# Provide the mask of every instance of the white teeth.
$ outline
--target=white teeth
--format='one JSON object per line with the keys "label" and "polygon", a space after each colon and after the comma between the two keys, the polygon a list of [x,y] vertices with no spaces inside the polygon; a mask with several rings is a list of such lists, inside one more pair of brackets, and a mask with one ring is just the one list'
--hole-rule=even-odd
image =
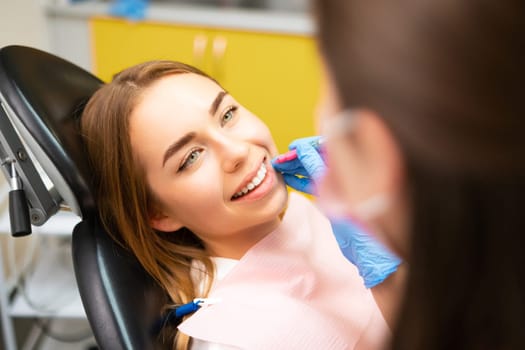
{"label": "white teeth", "polygon": [[244,195],[255,188],[262,183],[267,173],[267,170],[265,164],[263,163],[259,169],[255,177],[240,191],[233,196],[234,199]]}

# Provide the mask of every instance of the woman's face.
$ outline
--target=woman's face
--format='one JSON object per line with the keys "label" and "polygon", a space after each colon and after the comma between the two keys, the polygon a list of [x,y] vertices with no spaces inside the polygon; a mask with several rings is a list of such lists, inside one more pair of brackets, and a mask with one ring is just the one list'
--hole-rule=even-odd
{"label": "woman's face", "polygon": [[[329,71],[325,71],[325,89],[318,112],[318,126],[323,130],[332,129],[325,137],[325,148],[327,163],[330,165],[320,187],[321,202],[329,210],[337,207],[338,214],[350,215],[363,224],[396,253],[404,257],[408,252],[407,225],[408,206],[403,196],[404,180],[400,152],[392,136],[384,124],[373,112],[365,110],[355,110],[350,114],[343,114],[334,82]],[[325,128],[331,124],[332,128]]]}
{"label": "woman's face", "polygon": [[280,214],[287,204],[287,191],[281,176],[277,175],[269,162],[278,152],[267,126],[210,79],[193,73],[166,76],[144,91],[130,118],[130,139],[135,158],[144,170],[147,182],[157,204],[151,211],[151,224],[155,229],[170,232],[185,226],[202,239],[209,253],[214,256],[239,258],[254,244],[278,226]]}

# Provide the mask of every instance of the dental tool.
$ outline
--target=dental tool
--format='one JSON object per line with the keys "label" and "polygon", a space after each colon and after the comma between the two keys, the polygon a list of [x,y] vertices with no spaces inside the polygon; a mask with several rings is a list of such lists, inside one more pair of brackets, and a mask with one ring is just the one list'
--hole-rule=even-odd
{"label": "dental tool", "polygon": [[[277,156],[274,162],[279,164],[287,162],[293,160],[297,158],[297,150],[293,149],[281,155]],[[324,143],[324,138],[318,138],[318,139],[311,141],[310,144],[315,148],[319,150],[320,148]]]}

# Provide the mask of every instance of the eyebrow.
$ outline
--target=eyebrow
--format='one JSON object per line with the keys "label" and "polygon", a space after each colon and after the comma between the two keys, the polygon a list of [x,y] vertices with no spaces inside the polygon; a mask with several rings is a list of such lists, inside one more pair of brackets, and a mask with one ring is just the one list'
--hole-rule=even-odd
{"label": "eyebrow", "polygon": [[209,112],[210,115],[215,115],[222,101],[226,95],[228,95],[229,94],[225,91],[220,91],[217,95],[210,107]]}
{"label": "eyebrow", "polygon": [[164,154],[162,166],[164,166],[168,159],[190,142],[196,137],[196,133],[194,132],[190,132],[185,135],[177,141],[170,145]]}
{"label": "eyebrow", "polygon": [[[196,137],[196,132],[190,132],[185,135],[177,141],[170,145],[164,154],[162,165],[163,167],[169,158],[190,142]],[[211,105],[209,110],[209,114],[213,116],[217,111],[224,98],[229,94],[225,91],[220,91],[215,98]]]}

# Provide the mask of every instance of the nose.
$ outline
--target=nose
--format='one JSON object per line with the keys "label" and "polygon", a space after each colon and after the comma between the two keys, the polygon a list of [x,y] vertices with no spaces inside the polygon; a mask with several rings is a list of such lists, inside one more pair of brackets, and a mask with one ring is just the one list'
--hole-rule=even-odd
{"label": "nose", "polygon": [[243,163],[247,160],[250,151],[250,147],[248,143],[244,140],[239,139],[235,138],[230,135],[221,135],[217,140],[218,147],[221,158],[221,164],[224,171],[229,173],[234,172],[240,168]]}

